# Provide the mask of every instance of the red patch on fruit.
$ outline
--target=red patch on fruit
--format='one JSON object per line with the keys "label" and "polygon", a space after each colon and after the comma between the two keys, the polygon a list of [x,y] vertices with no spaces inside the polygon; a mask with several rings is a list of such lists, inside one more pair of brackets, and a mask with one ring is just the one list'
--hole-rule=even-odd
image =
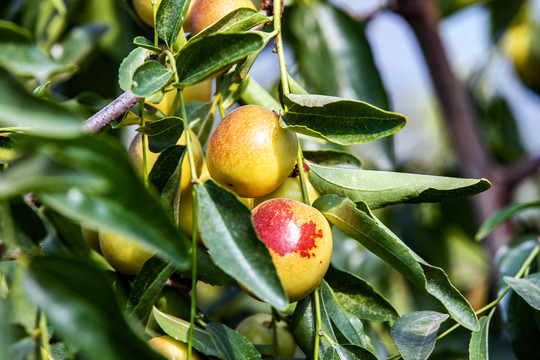
{"label": "red patch on fruit", "polygon": [[264,241],[268,248],[281,256],[291,253],[298,252],[301,257],[310,258],[316,254],[310,250],[317,247],[317,239],[324,237],[322,229],[318,228],[316,223],[311,220],[305,223],[301,223],[295,219],[293,207],[290,202],[281,200],[271,200],[261,205],[257,211],[253,213],[253,218],[256,230],[260,238]]}

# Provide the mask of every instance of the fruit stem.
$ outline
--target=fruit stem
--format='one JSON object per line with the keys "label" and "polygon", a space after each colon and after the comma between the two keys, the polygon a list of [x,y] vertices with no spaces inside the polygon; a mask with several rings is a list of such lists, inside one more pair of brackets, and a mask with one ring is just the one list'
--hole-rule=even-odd
{"label": "fruit stem", "polygon": [[221,86],[222,82],[222,77],[221,75],[216,78],[216,88],[217,92],[216,95],[217,105],[220,113],[221,119],[224,119],[226,115],[223,106],[223,99]]}
{"label": "fruit stem", "polygon": [[192,181],[193,183],[198,181],[197,176],[195,164],[192,150],[189,129],[189,124],[186,111],[185,104],[183,98],[183,90],[181,87],[179,90],[179,97],[181,114],[184,127],[188,156],[190,167]]}
{"label": "fruit stem", "polygon": [[299,180],[302,192],[302,198],[304,203],[308,205],[311,205],[307,188],[304,166],[302,149],[301,148],[300,140],[298,137],[298,145],[297,164],[299,176]]}
{"label": "fruit stem", "polygon": [[284,95],[289,93],[289,89],[286,64],[284,53],[282,36],[281,27],[281,8],[282,8],[280,0],[274,0],[273,9],[274,14],[273,18],[274,22],[274,28],[277,33],[276,38],[276,48],[279,62],[281,78],[282,86],[282,90]]}
{"label": "fruit stem", "polygon": [[277,323],[276,318],[277,320],[278,316],[276,309],[272,307],[272,319],[271,324],[272,330],[273,342],[275,350],[275,356],[279,357],[280,356],[279,351],[279,347],[277,329]]}
{"label": "fruit stem", "polygon": [[48,336],[47,321],[45,314],[43,312],[39,312],[39,322],[41,346],[46,352],[48,354],[52,353],[51,352]]}
{"label": "fruit stem", "polygon": [[314,350],[314,354],[313,358],[318,360],[319,356],[319,348],[320,338],[324,333],[322,329],[322,323],[320,307],[319,290],[320,284],[314,292],[315,319],[316,320],[315,325],[315,337]]}
{"label": "fruit stem", "polygon": [[159,40],[158,33],[156,27],[156,23],[158,6],[156,6],[157,4],[157,0],[151,0],[152,4],[152,8],[154,24],[154,46],[157,47],[159,46]]}
{"label": "fruit stem", "polygon": [[165,52],[169,60],[170,64],[170,68],[173,69],[176,83],[179,83],[179,78],[178,71],[176,71],[176,64],[174,56],[170,50],[166,50]]}
{"label": "fruit stem", "polygon": [[[141,134],[141,142],[143,162],[143,176],[145,185],[148,186],[148,179],[147,158],[147,147],[146,143],[147,139],[146,134],[142,133]],[[144,99],[143,97],[140,101],[141,113],[140,111],[141,125],[142,127],[145,126],[144,109]]]}

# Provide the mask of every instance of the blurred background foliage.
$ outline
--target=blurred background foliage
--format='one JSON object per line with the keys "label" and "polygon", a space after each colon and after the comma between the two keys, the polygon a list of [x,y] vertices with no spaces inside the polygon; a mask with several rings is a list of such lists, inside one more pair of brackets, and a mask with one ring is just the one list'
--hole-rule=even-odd
{"label": "blurred background foliage", "polygon": [[[292,0],[287,3],[284,19],[287,61],[290,73],[311,92],[358,99],[408,116],[406,128],[392,138],[346,148],[363,160],[363,168],[454,176],[460,176],[459,157],[448,131],[421,52],[407,23],[393,11],[394,1],[342,1]],[[475,119],[487,151],[495,160],[494,165],[503,170],[525,159],[540,155],[540,3],[532,0],[501,1],[455,0],[438,0],[439,29],[449,61],[474,106]],[[29,92],[46,86],[45,97],[58,102],[82,120],[122,93],[118,85],[118,67],[134,47],[132,39],[140,34],[152,39],[152,30],[138,20],[127,0],[5,0],[0,3],[0,66],[12,74],[0,73],[1,81],[14,76]],[[498,281],[494,276],[513,274],[527,249],[535,242],[540,230],[539,209],[532,208],[512,220],[512,237],[493,259],[483,243],[474,239],[480,220],[468,199],[440,204],[401,205],[376,211],[377,216],[420,256],[433,265],[442,267],[476,310],[484,306],[497,291]],[[401,314],[435,305],[381,260],[336,229],[334,262],[367,280],[386,296]],[[260,311],[265,306],[244,295],[238,288],[222,288],[200,285],[200,307],[216,320],[233,326],[249,313]],[[270,43],[249,74],[271,92],[276,93],[279,76],[276,57]],[[538,173],[533,167],[508,194],[507,204],[538,200],[540,193]],[[442,342],[432,357],[438,359],[467,358],[468,333],[457,331]],[[503,322],[499,317],[491,327],[492,359],[513,359]],[[25,223],[19,225],[35,243],[53,235],[50,229]],[[29,38],[27,44],[11,49],[3,35],[9,27],[17,27],[20,36]],[[304,149],[318,149],[329,145],[304,139]],[[44,214],[17,217],[40,224]],[[25,305],[22,295],[13,312],[24,313]],[[33,328],[35,312],[26,315],[28,331]],[[32,212],[21,203],[15,214]],[[367,332],[383,334],[383,329],[374,327]],[[4,262],[0,266],[13,277],[8,264]],[[126,279],[118,278],[119,289]]]}

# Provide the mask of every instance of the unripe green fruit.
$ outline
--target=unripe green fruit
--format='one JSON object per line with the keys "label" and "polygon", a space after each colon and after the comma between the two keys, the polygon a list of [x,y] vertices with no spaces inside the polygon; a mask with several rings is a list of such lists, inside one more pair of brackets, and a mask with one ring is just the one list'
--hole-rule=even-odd
{"label": "unripe green fruit", "polygon": [[[274,330],[272,326],[272,316],[268,314],[263,314],[262,313],[252,315],[244,319],[235,329],[255,345],[274,345]],[[276,322],[277,342],[277,347],[263,354],[284,357],[293,357],[295,352],[296,344],[293,336],[289,330],[286,323],[282,321]]]}
{"label": "unripe green fruit", "polygon": [[[253,203],[255,207],[264,201],[276,198],[283,198],[290,199],[302,202],[303,200],[302,190],[301,188],[299,176],[294,177],[288,177],[283,184],[271,193],[261,197],[255,198]],[[309,181],[306,176],[306,185],[308,196],[309,202],[312,204],[320,195],[313,187]]]}
{"label": "unripe green fruit", "polygon": [[291,172],[296,161],[298,146],[296,134],[280,127],[279,116],[273,112],[262,107],[254,105],[247,105],[238,108],[228,114],[216,128],[209,139],[206,155],[208,170],[213,180],[235,192],[238,196],[251,198],[263,196],[273,191],[282,184]]}
{"label": "unripe green fruit", "polygon": [[266,244],[271,256],[279,278],[288,295],[290,302],[298,301],[312,292],[324,276],[329,266],[332,254],[333,244],[333,239],[330,226],[323,214],[316,209],[303,203],[293,200],[280,198],[266,201],[255,207],[252,212],[253,223],[260,239]]}
{"label": "unripe green fruit", "polygon": [[[148,344],[157,351],[170,360],[183,360],[187,359],[187,346],[186,344],[176,340],[171,337],[167,335],[156,337],[149,339]],[[201,358],[198,353],[194,349],[191,355],[191,359],[196,360],[202,359]]]}
{"label": "unripe green fruit", "polygon": [[140,270],[145,262],[155,254],[148,250],[143,248],[139,245],[134,240],[127,236],[109,231],[99,231],[99,240],[100,248],[104,257],[111,266],[119,272],[128,275],[136,275]]}
{"label": "unripe green fruit", "polygon": [[191,33],[192,37],[221,18],[231,12],[239,8],[249,8],[256,9],[251,0],[192,0],[184,23],[184,29]]}

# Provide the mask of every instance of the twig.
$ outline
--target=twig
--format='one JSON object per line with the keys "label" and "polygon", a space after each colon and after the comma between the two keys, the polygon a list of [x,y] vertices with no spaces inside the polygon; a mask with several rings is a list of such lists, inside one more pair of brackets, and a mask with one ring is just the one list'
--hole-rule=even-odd
{"label": "twig", "polygon": [[518,163],[509,167],[506,171],[506,183],[509,189],[512,190],[525,178],[533,174],[540,169],[540,155],[534,157],[525,159]]}
{"label": "twig", "polygon": [[134,95],[128,90],[84,122],[84,129],[95,134],[100,131],[138,102],[140,98]]}

